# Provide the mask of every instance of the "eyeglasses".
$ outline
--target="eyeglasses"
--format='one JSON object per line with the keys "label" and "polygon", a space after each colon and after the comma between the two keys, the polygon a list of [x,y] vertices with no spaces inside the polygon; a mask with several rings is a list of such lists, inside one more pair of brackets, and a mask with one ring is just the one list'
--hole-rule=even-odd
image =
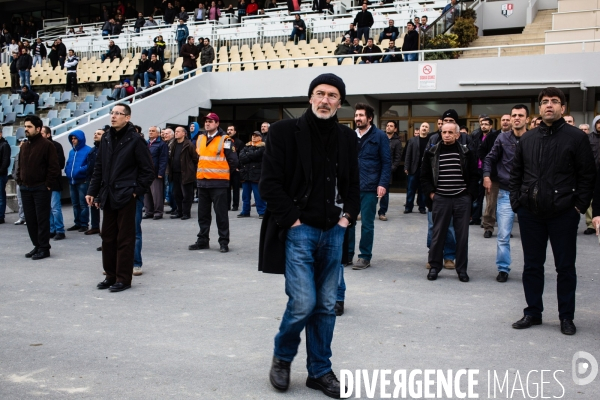
{"label": "eyeglasses", "polygon": [[316,100],[321,101],[326,98],[326,101],[330,103],[334,103],[340,100],[340,96],[336,94],[332,93],[328,93],[320,92],[321,91],[312,94],[312,95]]}
{"label": "eyeglasses", "polygon": [[112,111],[111,110],[110,115],[116,115],[114,116],[120,115],[124,116],[129,115],[121,112],[116,111]]}
{"label": "eyeglasses", "polygon": [[561,103],[561,101],[557,99],[545,99],[540,102],[541,105],[547,105],[551,103],[553,105],[560,105]]}

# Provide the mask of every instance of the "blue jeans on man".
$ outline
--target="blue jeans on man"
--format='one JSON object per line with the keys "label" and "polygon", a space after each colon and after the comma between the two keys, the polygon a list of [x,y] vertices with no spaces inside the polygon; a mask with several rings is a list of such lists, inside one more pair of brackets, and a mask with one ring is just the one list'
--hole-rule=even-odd
{"label": "blue jeans on man", "polygon": [[52,191],[51,196],[51,202],[50,225],[50,233],[65,233],[62,211],[61,200],[61,191]]}
{"label": "blue jeans on man", "polygon": [[29,89],[31,88],[30,81],[30,70],[25,70],[23,71],[19,70],[20,81],[21,87],[26,85]]}
{"label": "blue jeans on man", "polygon": [[378,214],[379,216],[384,215],[387,213],[389,205],[389,193],[387,190],[386,193],[379,201],[379,209]]}
{"label": "blue jeans on man", "polygon": [[385,33],[382,31],[380,34],[379,39],[379,43],[380,43],[385,39],[395,40],[397,38],[397,34],[395,32],[390,36],[385,36]]}
{"label": "blue jeans on man", "polygon": [[159,85],[161,81],[161,75],[159,71],[154,71],[156,72],[145,72],[144,75],[144,85],[146,88],[149,87],[149,79],[151,79],[151,78],[156,80],[156,84]]}
{"label": "blue jeans on man", "polygon": [[[456,244],[455,233],[453,221],[451,218],[450,222],[446,237],[443,254],[443,260],[456,260]],[[428,218],[427,246],[429,249],[431,245],[433,224],[432,212],[428,210],[427,214]]]}
{"label": "blue jeans on man", "polygon": [[404,58],[404,61],[408,62],[413,61],[418,61],[418,53],[405,53],[403,54]]}
{"label": "blue jeans on man", "polygon": [[70,184],[70,194],[72,202],[73,207],[74,221],[74,225],[84,228],[88,227],[89,217],[89,208],[85,199],[88,190],[89,182],[84,182],[77,184]]}
{"label": "blue jeans on man", "polygon": [[125,98],[127,95],[126,90],[123,86],[123,88],[117,88],[113,90],[110,97],[111,97],[116,100],[119,100]]}
{"label": "blue jeans on man", "polygon": [[184,79],[188,79],[188,77],[195,77],[196,74],[195,69],[195,68],[193,69],[189,67],[183,67],[183,72],[184,74],[188,72],[193,71],[188,75],[185,76]]}
{"label": "blue jeans on man", "polygon": [[345,300],[345,296],[346,286],[344,276],[344,264],[340,264],[340,269],[339,273],[338,286],[336,301],[340,302],[344,302]]}
{"label": "blue jeans on man", "polygon": [[142,248],[142,231],[141,226],[142,218],[144,203],[144,195],[136,197],[136,214],[135,218],[136,228],[136,235],[134,255],[134,267],[142,267],[142,258],[141,254]]}
{"label": "blue jeans on man", "polygon": [[420,186],[420,169],[417,169],[414,174],[408,174],[407,179],[407,191],[406,200],[405,211],[412,212],[414,205],[415,197],[418,190],[417,203],[419,211],[425,211],[426,209],[425,197],[423,193],[421,193]]}
{"label": "blue jeans on man", "polygon": [[0,176],[0,220],[5,220],[6,205],[7,199],[6,190],[6,186],[8,179],[8,175],[2,175],[4,176]]}
{"label": "blue jeans on man", "polygon": [[204,64],[206,65],[202,65],[201,70],[203,72],[212,72],[213,68],[213,64]]}
{"label": "blue jeans on man", "polygon": [[510,273],[511,258],[510,239],[514,221],[514,213],[510,204],[510,192],[506,190],[500,189],[498,194],[496,216],[498,228],[497,243],[497,251],[496,264],[499,272],[503,272]]}
{"label": "blue jeans on man", "polygon": [[263,215],[266,210],[266,203],[262,199],[260,195],[258,186],[258,182],[243,181],[242,184],[242,209],[241,214],[246,215],[250,215],[251,209],[251,196],[253,192],[257,210],[258,215]]}
{"label": "blue jeans on man", "polygon": [[279,329],[274,341],[274,356],[282,361],[292,362],[297,353],[301,340],[300,333],[306,328],[307,369],[309,378],[318,378],[331,371],[331,345],[336,318],[334,310],[337,293],[343,241],[345,229],[338,224],[326,231],[303,224],[288,230],[286,244],[285,291],[289,298]]}
{"label": "blue jeans on man", "polygon": [[297,40],[305,40],[306,38],[306,33],[305,31],[301,31],[296,28],[293,28],[289,38],[291,40],[295,40],[295,38],[297,35],[299,39]]}
{"label": "blue jeans on man", "polygon": [[[374,221],[377,208],[377,204],[378,200],[376,192],[360,191],[361,207],[360,213],[361,217],[361,236],[359,244],[359,253],[358,258],[364,259],[370,261],[372,257],[372,250],[374,238]],[[349,228],[348,249],[348,260],[351,261],[353,259],[355,251],[355,224]]]}
{"label": "blue jeans on man", "polygon": [[41,66],[42,62],[42,57],[39,53],[38,55],[33,55],[33,67],[34,67],[39,63]]}

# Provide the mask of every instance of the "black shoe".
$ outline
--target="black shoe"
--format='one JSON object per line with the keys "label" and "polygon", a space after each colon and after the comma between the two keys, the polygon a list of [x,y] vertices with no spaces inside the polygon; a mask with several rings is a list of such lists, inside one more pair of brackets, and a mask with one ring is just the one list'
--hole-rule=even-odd
{"label": "black shoe", "polygon": [[63,233],[57,233],[54,239],[56,241],[62,240],[66,238],[65,234]]}
{"label": "black shoe", "polygon": [[505,272],[499,272],[499,273],[496,279],[497,281],[498,282],[502,283],[507,282],[509,274]]}
{"label": "black shoe", "polygon": [[96,249],[98,251],[102,251],[102,246],[101,246]]}
{"label": "black shoe", "polygon": [[4,224],[5,223],[5,219],[3,218],[1,219],[0,220],[0,224]]}
{"label": "black shoe", "polygon": [[334,307],[334,309],[336,316],[342,316],[344,313],[344,301],[336,301],[336,303]]}
{"label": "black shoe", "polygon": [[289,388],[290,374],[290,367],[292,363],[277,359],[274,355],[272,362],[272,365],[270,370],[269,377],[272,386],[281,391],[285,391]]}
{"label": "black shoe", "polygon": [[116,98],[109,96],[107,96],[107,99],[112,101],[116,100]]}
{"label": "black shoe", "polygon": [[155,216],[151,215],[145,214],[142,217],[142,219],[151,219]]}
{"label": "black shoe", "polygon": [[39,251],[38,247],[34,247],[34,249],[27,253],[25,255],[26,258],[30,258]]}
{"label": "black shoe", "polygon": [[479,225],[481,224],[481,220],[471,220],[469,224],[470,225]]}
{"label": "black shoe", "polygon": [[340,389],[340,383],[332,370],[326,374],[319,378],[312,378],[308,377],[306,381],[306,386],[313,389],[320,390],[329,397],[339,399],[341,394]]}
{"label": "black shoe", "polygon": [[125,285],[125,284],[121,282],[116,282],[118,283],[114,283],[111,287],[110,285],[109,290],[111,292],[118,292],[123,291],[127,289],[131,288],[131,285]]}
{"label": "black shoe", "polygon": [[172,214],[170,217],[170,219],[178,219],[182,218],[182,215],[176,214]]}
{"label": "black shoe", "polygon": [[202,244],[197,242],[189,246],[188,247],[189,250],[195,250],[208,249],[210,248],[208,243]]}
{"label": "black shoe", "polygon": [[588,228],[582,233],[585,235],[590,235],[595,234],[596,230],[592,228]]}
{"label": "black shoe", "polygon": [[186,220],[192,218],[188,215],[183,215],[181,218],[181,220]]}
{"label": "black shoe", "polygon": [[484,233],[483,237],[486,238],[490,238],[492,237],[492,233],[491,231],[487,231],[487,229]]}
{"label": "black shoe", "polygon": [[238,211],[238,207],[233,207],[232,206],[231,211]]}
{"label": "black shoe", "polygon": [[48,250],[39,250],[39,251],[31,256],[31,259],[34,260],[38,260],[50,257],[50,251]]}
{"label": "black shoe", "polygon": [[426,214],[426,210],[420,210],[421,215],[422,214]]}
{"label": "black shoe", "polygon": [[77,231],[80,232],[87,232],[89,230],[87,226],[83,226]]}
{"label": "black shoe", "polygon": [[259,214],[258,217],[259,219],[263,219],[264,218],[264,214]]}
{"label": "black shoe", "polygon": [[560,328],[562,333],[566,335],[574,335],[576,332],[576,328],[573,322],[573,320],[563,319],[565,320],[561,320],[560,324],[561,324]]}
{"label": "black shoe", "polygon": [[527,315],[526,314],[523,318],[516,322],[511,325],[515,329],[525,329],[529,328],[534,325],[541,325],[542,323],[542,318],[537,318]]}
{"label": "black shoe", "polygon": [[513,238],[514,237],[513,234],[510,234],[510,238]]}
{"label": "black shoe", "polygon": [[466,272],[461,272],[459,273],[458,274],[459,280],[462,282],[469,282],[470,279]]}
{"label": "black shoe", "polygon": [[222,244],[219,251],[222,253],[230,252],[229,251],[228,245]]}
{"label": "black shoe", "polygon": [[67,229],[67,231],[78,231],[80,228],[80,226],[76,225],[73,226]]}
{"label": "black shoe", "polygon": [[49,238],[51,238],[51,239],[55,237],[56,236],[56,232],[50,232]]}
{"label": "black shoe", "polygon": [[163,218],[163,216],[161,215],[155,215],[153,218],[153,220],[159,220]]}
{"label": "black shoe", "polygon": [[115,280],[113,280],[105,279],[105,280],[97,284],[97,288],[100,289],[107,289],[113,285],[114,283],[115,285]]}
{"label": "black shoe", "polygon": [[427,278],[428,280],[432,281],[436,280],[438,276],[438,272],[436,269],[432,268],[431,268],[428,273]]}
{"label": "black shoe", "polygon": [[237,215],[237,218],[246,218],[250,217],[250,214],[243,214],[241,213]]}
{"label": "black shoe", "polygon": [[412,210],[405,210],[403,213],[405,214],[412,213]]}

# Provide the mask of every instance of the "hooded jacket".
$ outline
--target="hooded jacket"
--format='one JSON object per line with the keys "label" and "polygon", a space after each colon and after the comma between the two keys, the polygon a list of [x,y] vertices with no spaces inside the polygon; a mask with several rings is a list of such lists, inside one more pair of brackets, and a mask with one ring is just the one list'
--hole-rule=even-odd
{"label": "hooded jacket", "polygon": [[87,158],[92,148],[86,145],[86,141],[84,132],[80,130],[74,130],[69,136],[69,142],[72,142],[72,138],[74,137],[78,140],[78,144],[69,152],[69,156],[65,168],[65,173],[69,180],[70,185],[79,184],[86,181],[88,173],[87,174],[88,167]]}
{"label": "hooded jacket", "polygon": [[198,123],[196,122],[192,122],[194,123],[190,124],[194,126],[194,131],[190,133],[190,139],[194,147],[196,150],[197,138],[200,133],[200,127]]}
{"label": "hooded jacket", "polygon": [[509,182],[511,207],[515,212],[522,206],[540,218],[551,218],[576,207],[580,213],[585,213],[590,204],[593,194],[596,176],[596,170],[589,140],[581,130],[566,123],[562,117],[548,126],[543,121],[540,126],[525,133],[516,149]]}
{"label": "hooded jacket", "polygon": [[587,135],[590,142],[591,147],[595,162],[596,168],[600,168],[600,132],[596,129],[596,125],[600,120],[600,115],[594,118],[589,134]]}

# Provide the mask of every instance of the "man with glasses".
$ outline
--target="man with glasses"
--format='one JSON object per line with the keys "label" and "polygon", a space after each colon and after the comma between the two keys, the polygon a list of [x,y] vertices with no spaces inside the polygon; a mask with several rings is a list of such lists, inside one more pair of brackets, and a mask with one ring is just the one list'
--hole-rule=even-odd
{"label": "man with glasses", "polygon": [[566,106],[566,97],[560,89],[549,87],[540,92],[538,97],[540,114],[543,120],[539,127],[524,135],[516,149],[509,182],[510,199],[512,208],[518,215],[524,259],[523,275],[522,279],[527,306],[524,310],[524,317],[512,325],[514,329],[523,329],[542,324],[544,280],[544,268],[548,238],[552,247],[557,275],[557,297],[561,332],[566,335],[576,334],[574,320],[577,277],[575,265],[577,249],[577,230],[581,214],[586,212],[592,198],[596,176],[595,164],[588,138],[581,130],[566,123],[563,116]]}
{"label": "man with glasses", "polygon": [[86,197],[87,204],[105,211],[102,227],[102,260],[106,279],[97,285],[98,289],[108,289],[112,292],[119,292],[130,288],[133,272],[136,235],[136,206],[137,198],[145,194],[155,178],[151,155],[145,142],[140,136],[131,122],[131,110],[129,105],[120,103],[114,106],[110,114],[111,128],[101,139],[92,177]]}
{"label": "man with glasses", "polygon": [[338,123],[336,114],[344,101],[346,93],[344,82],[334,74],[321,74],[311,82],[308,93],[310,106],[300,118],[279,121],[272,125],[263,159],[260,183],[260,192],[267,205],[261,229],[259,249],[259,270],[268,273],[285,273],[286,290],[289,300],[276,337],[272,364],[269,378],[272,385],[283,392],[289,388],[291,364],[297,353],[302,330],[306,330],[307,365],[308,375],[306,386],[318,390],[333,398],[340,397],[340,384],[331,367],[331,345],[336,318],[335,308],[342,255],[342,246],[346,229],[356,218],[360,210],[357,145],[356,136],[349,128]]}

